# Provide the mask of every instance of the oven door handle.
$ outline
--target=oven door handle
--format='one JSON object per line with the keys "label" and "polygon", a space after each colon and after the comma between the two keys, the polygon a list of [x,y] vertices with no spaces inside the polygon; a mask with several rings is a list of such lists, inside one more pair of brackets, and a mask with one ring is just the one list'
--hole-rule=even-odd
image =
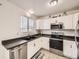
{"label": "oven door handle", "polygon": [[63,39],[61,39],[51,38],[49,39],[54,40],[63,41]]}

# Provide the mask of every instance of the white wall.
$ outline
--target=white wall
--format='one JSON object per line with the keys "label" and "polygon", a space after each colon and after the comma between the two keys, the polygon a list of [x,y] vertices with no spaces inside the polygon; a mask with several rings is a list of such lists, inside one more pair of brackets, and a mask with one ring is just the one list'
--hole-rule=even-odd
{"label": "white wall", "polygon": [[19,32],[20,22],[20,16],[25,14],[24,10],[23,10],[18,7],[14,5],[9,2],[8,2],[5,0],[0,0],[0,4],[1,3],[4,5],[0,6],[0,59],[9,59],[9,55],[7,50],[2,46],[1,41],[4,40],[16,37],[20,37],[17,35],[18,30]]}

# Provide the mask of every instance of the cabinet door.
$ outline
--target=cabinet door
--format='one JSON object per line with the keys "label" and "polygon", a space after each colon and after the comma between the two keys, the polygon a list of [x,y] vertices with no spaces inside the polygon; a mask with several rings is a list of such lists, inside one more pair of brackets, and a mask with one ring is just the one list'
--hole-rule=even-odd
{"label": "cabinet door", "polygon": [[47,18],[46,20],[43,20],[43,29],[50,29],[50,22]]}
{"label": "cabinet door", "polygon": [[77,59],[77,47],[75,43],[76,42],[72,42],[72,55],[71,53],[72,58]]}
{"label": "cabinet door", "polygon": [[57,17],[56,21],[57,19],[57,23],[63,23],[64,25],[64,16],[60,17]]}
{"label": "cabinet door", "polygon": [[72,26],[73,28],[72,22],[73,24],[73,15],[70,15],[66,16],[58,17],[57,20],[58,23],[63,23],[63,27],[64,25],[63,29],[73,29]]}
{"label": "cabinet door", "polygon": [[75,59],[77,58],[77,48],[75,42],[73,41],[64,40],[63,43],[63,52],[65,56]]}
{"label": "cabinet door", "polygon": [[40,20],[36,20],[36,29],[40,29]]}
{"label": "cabinet door", "polygon": [[65,16],[64,19],[64,29],[72,29],[72,24],[73,26],[72,22],[73,24],[72,20],[73,22],[73,15],[67,15],[69,16]]}
{"label": "cabinet door", "polygon": [[38,38],[36,41],[35,39],[36,45],[36,50],[39,50],[40,48],[44,48],[49,50],[49,38],[45,37],[42,37]]}
{"label": "cabinet door", "polygon": [[49,38],[44,37],[40,37],[40,38],[34,40],[27,43],[27,59],[30,59],[38,50],[42,48],[49,49]]}
{"label": "cabinet door", "polygon": [[43,29],[44,25],[44,20],[42,18],[41,20],[37,20],[36,23],[37,25],[37,29]]}
{"label": "cabinet door", "polygon": [[58,18],[49,18],[51,19],[47,19],[49,20],[51,24],[54,23],[56,23],[57,19]]}
{"label": "cabinet door", "polygon": [[41,38],[39,38],[35,40],[35,50],[33,51],[37,52],[40,48],[41,50],[41,45],[42,47],[41,42]]}
{"label": "cabinet door", "polygon": [[72,29],[72,25],[73,17],[72,15],[67,15],[69,16],[64,16],[64,29]]}
{"label": "cabinet door", "polygon": [[27,59],[29,59],[41,48],[42,44],[41,43],[41,39],[39,38],[37,39],[36,39],[27,43]]}
{"label": "cabinet door", "polygon": [[36,53],[35,50],[35,42],[33,41],[31,41],[27,43],[27,59],[31,59],[32,56]]}
{"label": "cabinet door", "polygon": [[49,51],[49,38],[45,37],[41,37],[41,40],[42,48],[48,49]]}

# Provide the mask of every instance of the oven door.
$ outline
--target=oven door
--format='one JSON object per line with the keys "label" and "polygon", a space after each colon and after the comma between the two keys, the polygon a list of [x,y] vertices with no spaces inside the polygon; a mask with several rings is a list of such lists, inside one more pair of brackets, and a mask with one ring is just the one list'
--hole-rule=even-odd
{"label": "oven door", "polygon": [[50,48],[51,48],[63,51],[63,41],[59,40],[56,40],[50,39]]}

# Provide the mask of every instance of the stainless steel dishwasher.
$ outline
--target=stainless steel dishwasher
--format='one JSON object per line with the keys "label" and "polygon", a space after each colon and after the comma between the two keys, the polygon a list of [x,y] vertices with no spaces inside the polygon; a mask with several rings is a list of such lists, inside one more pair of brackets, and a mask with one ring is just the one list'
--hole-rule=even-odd
{"label": "stainless steel dishwasher", "polygon": [[10,59],[27,59],[27,45],[26,44],[22,44],[22,45],[15,47],[9,50],[10,52]]}
{"label": "stainless steel dishwasher", "polygon": [[19,47],[15,47],[17,48],[10,49],[10,59],[20,59],[20,48]]}

